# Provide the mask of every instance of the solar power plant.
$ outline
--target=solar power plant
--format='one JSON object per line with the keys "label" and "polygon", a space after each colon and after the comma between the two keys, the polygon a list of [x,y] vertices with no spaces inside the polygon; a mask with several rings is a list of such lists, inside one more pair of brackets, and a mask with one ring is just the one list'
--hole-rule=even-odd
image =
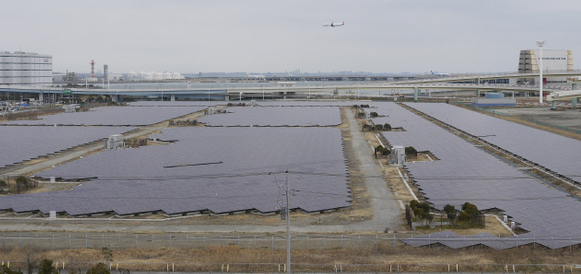
{"label": "solar power plant", "polygon": [[166,120],[182,116],[204,109],[204,107],[190,108],[160,107],[143,108],[133,107],[98,107],[85,112],[63,113],[41,117],[41,120],[26,120],[6,122],[2,124],[9,125],[76,125],[99,126],[141,126],[153,124]]}
{"label": "solar power plant", "polygon": [[338,107],[324,107],[320,108],[306,107],[230,107],[225,110],[229,113],[221,113],[213,115],[209,115],[198,119],[199,122],[206,123],[207,126],[300,126],[304,127],[311,126],[333,126],[342,124],[340,110]]}
{"label": "solar power plant", "polygon": [[581,183],[581,174],[580,170],[581,158],[580,150],[581,146],[581,141],[504,120],[447,104],[436,104],[421,103],[407,105],[450,125],[513,153],[523,158],[540,165],[552,171]]}
{"label": "solar power plant", "polygon": [[43,156],[53,154],[77,146],[93,142],[94,141],[105,138],[113,134],[118,134],[132,130],[136,128],[102,127],[33,127],[11,126],[0,126],[0,139],[6,143],[2,147],[2,153],[0,153],[0,166],[6,166],[16,164]]}
{"label": "solar power plant", "polygon": [[[568,241],[557,241],[554,237],[570,237],[581,236],[581,232],[577,228],[581,219],[581,202],[569,196],[569,193],[550,187],[524,174],[511,165],[476,147],[470,143],[393,103],[388,103],[377,109],[378,114],[387,116],[372,120],[377,124],[389,123],[393,127],[403,127],[405,132],[381,132],[391,145],[413,146],[417,151],[430,151],[440,160],[427,162],[406,163],[405,167],[425,197],[436,208],[442,210],[447,203],[459,208],[465,202],[474,203],[480,210],[493,209],[501,209],[522,228],[531,232],[518,237],[537,237],[536,242],[552,248],[564,245],[568,246]],[[520,240],[513,243],[520,245],[534,240]]]}
{"label": "solar power plant", "polygon": [[46,213],[50,211],[65,212],[71,215],[85,215],[102,212],[114,212],[121,215],[161,211],[171,215],[201,212],[224,213],[256,210],[265,213],[276,211],[277,202],[281,198],[279,185],[285,184],[285,171],[289,170],[289,184],[293,194],[290,198],[290,208],[313,212],[348,207],[351,201],[347,178],[348,173],[343,152],[341,130],[334,128],[225,128],[184,127],[167,129],[154,137],[163,140],[178,140],[170,145],[155,145],[129,149],[107,150],[38,174],[36,175],[46,178],[53,176],[67,179],[97,177],[97,179],[67,191],[5,196],[0,197],[0,209],[11,209],[17,212],[39,211]]}

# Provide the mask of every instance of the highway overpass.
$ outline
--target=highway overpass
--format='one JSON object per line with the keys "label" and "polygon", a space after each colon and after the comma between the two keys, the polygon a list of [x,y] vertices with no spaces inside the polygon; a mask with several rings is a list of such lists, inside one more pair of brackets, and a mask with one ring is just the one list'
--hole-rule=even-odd
{"label": "highway overpass", "polygon": [[[505,74],[503,75],[482,75],[455,77],[440,77],[431,79],[393,82],[362,82],[357,84],[314,86],[292,86],[290,82],[285,85],[264,87],[266,86],[246,87],[224,88],[155,88],[133,89],[74,88],[69,89],[72,95],[110,96],[115,100],[122,96],[151,97],[168,98],[172,100],[180,96],[193,96],[201,99],[206,98],[214,99],[219,97],[223,100],[235,100],[253,98],[288,98],[337,95],[344,94],[348,91],[352,94],[356,94],[362,91],[376,91],[391,95],[404,91],[411,94],[416,98],[423,93],[449,91],[465,91],[486,92],[490,91],[497,92],[501,91],[538,93],[539,86],[530,85],[482,84],[477,83],[489,79],[520,78],[531,78],[538,77],[538,74]],[[0,93],[14,93],[38,94],[41,99],[53,96],[61,96],[65,93],[65,88],[18,86],[0,86]],[[556,73],[545,73],[545,77],[581,77],[581,72],[558,72]],[[570,90],[570,87],[559,87],[543,86],[544,91],[548,93],[560,92]],[[476,84],[460,84],[455,82],[476,82]]]}

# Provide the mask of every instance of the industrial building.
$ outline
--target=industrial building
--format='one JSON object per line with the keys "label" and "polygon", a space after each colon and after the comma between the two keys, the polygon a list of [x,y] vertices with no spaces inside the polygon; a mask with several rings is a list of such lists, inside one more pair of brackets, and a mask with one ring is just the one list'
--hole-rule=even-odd
{"label": "industrial building", "polygon": [[29,52],[16,51],[11,53],[11,52],[4,51],[0,53],[0,85],[21,85],[44,86],[48,86],[52,85],[52,57],[53,56]]}
{"label": "industrial building", "polygon": [[[555,50],[547,49],[542,51],[543,63],[542,65],[543,73],[550,72],[570,72],[574,71],[572,52],[571,50]],[[521,50],[519,57],[518,73],[539,73],[540,61],[539,63],[540,54],[539,50]],[[544,78],[543,81],[545,85],[557,86],[566,85],[567,81],[566,77],[553,77],[549,78]],[[539,79],[537,78],[522,78],[518,80],[518,84],[531,84],[538,85]]]}

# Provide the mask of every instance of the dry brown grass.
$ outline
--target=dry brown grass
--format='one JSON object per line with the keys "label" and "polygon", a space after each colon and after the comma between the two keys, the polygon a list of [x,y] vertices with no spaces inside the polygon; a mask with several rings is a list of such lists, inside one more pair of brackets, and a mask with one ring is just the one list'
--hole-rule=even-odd
{"label": "dry brown grass", "polygon": [[[563,264],[576,264],[581,251],[577,248],[567,249],[554,251],[538,247],[527,246],[516,249],[500,251],[483,247],[475,247],[462,250],[451,250],[445,247],[417,248],[398,245],[395,251],[392,244],[380,244],[377,248],[317,250],[293,249],[292,260],[295,271],[317,271],[328,270],[335,265],[340,265],[345,271],[357,269],[361,271],[387,271],[390,264],[394,267],[399,264],[402,271],[444,271],[448,265],[461,264],[462,271],[502,271],[504,265],[521,264],[556,264],[560,271]],[[165,270],[172,265],[181,271],[215,271],[223,265],[230,267],[234,270],[260,272],[274,271],[277,266],[286,262],[286,250],[251,249],[234,246],[225,246],[200,249],[133,249],[113,250],[113,266],[126,269],[151,271],[156,270]],[[1,250],[0,255],[4,261],[11,261],[14,268],[23,266],[29,253],[35,262],[45,258],[58,262],[66,262],[69,267],[86,269],[88,265],[104,260],[101,250],[89,249],[80,249],[49,251],[39,251],[15,248]],[[541,266],[518,266],[520,271],[535,272],[555,271],[555,267]]]}

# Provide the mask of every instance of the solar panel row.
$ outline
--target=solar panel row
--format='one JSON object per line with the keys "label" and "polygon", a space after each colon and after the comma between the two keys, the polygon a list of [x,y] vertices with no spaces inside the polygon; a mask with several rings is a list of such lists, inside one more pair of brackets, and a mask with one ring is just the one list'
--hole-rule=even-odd
{"label": "solar panel row", "polygon": [[129,149],[108,150],[37,174],[46,178],[53,176],[69,179],[95,177],[100,178],[68,191],[8,196],[0,197],[0,209],[13,209],[17,212],[40,211],[46,213],[53,210],[74,215],[84,215],[102,212],[114,212],[120,215],[160,211],[171,214],[203,212],[222,213],[253,210],[265,213],[276,211],[279,189],[279,185],[284,183],[284,175],[276,172],[290,171],[290,186],[298,191],[291,199],[291,207],[309,212],[313,212],[350,206],[350,192],[347,179],[348,172],[343,154],[341,130],[333,128],[210,128],[189,127],[165,129],[162,135],[154,135],[160,139],[180,140],[172,144],[151,146]]}
{"label": "solar panel row", "polygon": [[154,107],[149,108],[127,107],[102,107],[95,108],[85,112],[65,113],[45,116],[38,120],[24,120],[5,122],[1,125],[46,125],[50,126],[57,125],[75,125],[98,126],[141,126],[153,124],[173,118],[182,116],[204,109],[204,107],[180,108]]}
{"label": "solar panel row", "polygon": [[342,124],[340,110],[338,107],[315,108],[313,107],[300,108],[296,107],[230,107],[226,109],[227,113],[206,116],[199,119],[198,121],[204,123],[209,126],[332,126]]}
{"label": "solar panel row", "polygon": [[9,126],[0,126],[0,139],[5,141],[10,145],[4,145],[0,154],[0,166],[4,166],[16,164],[43,156],[66,150],[70,148],[89,143],[105,138],[113,134],[119,134],[133,130],[135,127],[65,127],[37,127]]}
{"label": "solar panel row", "polygon": [[578,179],[579,173],[579,163],[581,163],[581,156],[575,148],[581,147],[581,141],[569,138],[549,132],[529,127],[479,113],[455,106],[447,104],[408,104],[408,105],[437,119],[469,133],[506,150],[545,167],[555,172],[568,177],[576,181],[581,181]]}
{"label": "solar panel row", "polygon": [[413,146],[419,151],[429,151],[437,157],[439,161],[427,162],[407,163],[405,167],[411,175],[419,188],[435,208],[442,209],[447,204],[455,205],[458,209],[463,202],[470,202],[482,209],[501,209],[524,229],[530,231],[529,235],[546,234],[554,236],[570,236],[581,235],[581,232],[569,229],[573,220],[581,220],[581,203],[564,192],[554,189],[535,180],[508,164],[451,133],[394,104],[389,103],[377,109],[378,114],[387,116],[375,119],[375,123],[390,123],[392,127],[404,127],[404,132],[382,132],[391,145]]}

